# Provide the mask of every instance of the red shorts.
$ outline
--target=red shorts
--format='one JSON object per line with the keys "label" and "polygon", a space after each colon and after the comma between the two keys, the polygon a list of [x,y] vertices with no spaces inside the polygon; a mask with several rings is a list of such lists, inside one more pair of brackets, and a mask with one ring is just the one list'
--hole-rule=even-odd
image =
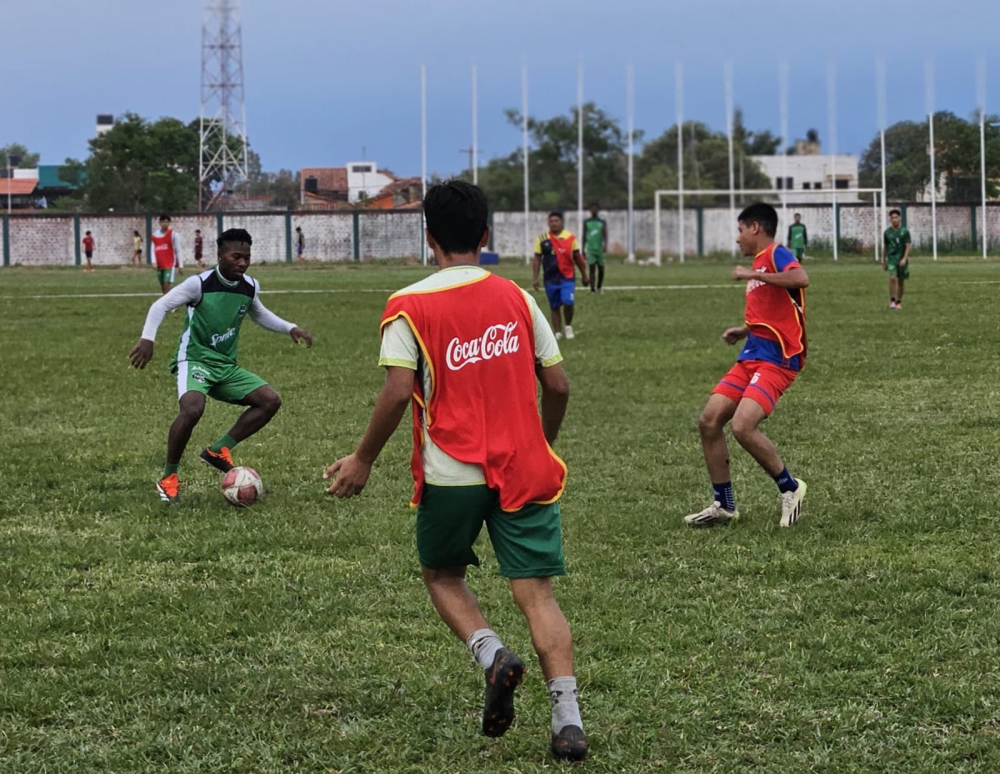
{"label": "red shorts", "polygon": [[798,372],[761,360],[738,361],[714,388],[712,394],[722,395],[738,403],[743,398],[751,399],[762,407],[766,416],[770,415],[780,397],[797,378]]}

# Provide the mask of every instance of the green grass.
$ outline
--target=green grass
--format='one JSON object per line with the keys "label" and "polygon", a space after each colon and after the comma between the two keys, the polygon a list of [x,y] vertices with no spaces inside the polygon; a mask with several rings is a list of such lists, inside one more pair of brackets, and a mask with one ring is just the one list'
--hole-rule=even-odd
{"label": "green grass", "polygon": [[[478,737],[481,673],[435,615],[419,579],[409,509],[408,432],[397,432],[360,499],[335,503],[323,495],[322,469],[355,445],[380,385],[377,324],[385,294],[353,291],[397,288],[423,275],[420,269],[262,267],[256,273],[265,289],[337,289],[344,293],[267,296],[269,307],[313,331],[312,352],[248,324],[241,345],[242,363],[267,378],[284,396],[284,408],[269,427],[236,449],[236,459],[260,470],[271,493],[250,512],[227,507],[211,470],[195,464],[195,450],[227,429],[237,410],[211,403],[181,466],[187,496],[167,510],[153,490],[176,405],[174,381],[166,369],[182,319],[174,314],[164,324],[152,365],[140,373],[125,362],[152,297],[28,299],[28,295],[155,291],[152,272],[9,269],[0,272],[0,363],[5,395],[0,425],[0,771],[313,771],[530,772],[558,768],[548,759],[548,702],[527,633],[487,546],[471,581],[493,626],[530,664],[515,727],[501,741]],[[613,291],[602,297],[579,293],[578,339],[563,346],[573,392],[559,447],[571,470],[563,511],[569,576],[556,586],[576,639],[583,712],[593,751],[583,771],[1000,771],[1000,571],[997,560],[1000,423],[995,285],[970,283],[1000,280],[995,264],[971,261],[916,262],[902,314],[888,312],[884,274],[871,263],[810,264],[808,367],[766,426],[792,471],[811,485],[801,523],[779,531],[776,488],[743,451],[731,447],[742,521],[727,530],[691,531],[681,516],[705,505],[709,492],[695,421],[709,391],[736,355],[717,335],[741,319],[742,295],[737,288]],[[651,268],[608,266],[611,285],[728,284],[724,263]],[[502,272],[526,280],[524,269],[505,263]]]}

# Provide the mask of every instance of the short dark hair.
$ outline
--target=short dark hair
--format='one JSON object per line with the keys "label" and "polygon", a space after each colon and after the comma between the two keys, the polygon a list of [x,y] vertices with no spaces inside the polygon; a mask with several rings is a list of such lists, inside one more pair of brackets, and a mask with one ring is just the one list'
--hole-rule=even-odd
{"label": "short dark hair", "polygon": [[900,215],[901,217],[901,213],[899,209],[891,209],[888,214],[889,216],[896,215]]}
{"label": "short dark hair", "polygon": [[799,212],[795,212],[794,215],[795,216],[801,217],[801,213]]}
{"label": "short dark hair", "polygon": [[552,216],[556,216],[565,221],[564,213],[561,211],[554,210],[550,211],[547,217],[551,218]]}
{"label": "short dark hair", "polygon": [[162,221],[163,220],[171,221],[171,219],[170,215],[166,214],[161,214],[158,220]]}
{"label": "short dark hair", "polygon": [[301,231],[301,227],[297,226],[295,230],[297,231]]}
{"label": "short dark hair", "polygon": [[760,225],[766,235],[774,237],[777,231],[778,215],[774,207],[764,202],[757,202],[746,207],[739,215],[738,221],[748,225],[752,223],[756,223]]}
{"label": "short dark hair", "polygon": [[90,235],[91,233],[90,229],[89,231],[88,229],[85,233],[86,235]]}
{"label": "short dark hair", "polygon": [[228,243],[239,243],[252,245],[252,239],[250,235],[245,229],[227,229],[218,237],[217,242],[218,247],[221,248]]}
{"label": "short dark hair", "polygon": [[195,233],[200,234],[201,232],[201,230],[196,228]]}
{"label": "short dark hair", "polygon": [[594,202],[589,205],[589,208],[594,209],[599,209],[600,205],[596,202]]}
{"label": "short dark hair", "polygon": [[485,195],[479,187],[461,180],[449,180],[429,187],[423,201],[423,208],[428,232],[445,254],[455,254],[472,253],[478,250],[488,226],[488,203]]}

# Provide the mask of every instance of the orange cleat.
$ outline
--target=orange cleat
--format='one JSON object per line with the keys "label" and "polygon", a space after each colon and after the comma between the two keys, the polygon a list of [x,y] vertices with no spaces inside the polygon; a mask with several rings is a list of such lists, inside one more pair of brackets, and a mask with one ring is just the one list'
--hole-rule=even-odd
{"label": "orange cleat", "polygon": [[217,453],[212,451],[209,447],[205,447],[201,453],[200,457],[202,461],[223,473],[229,472],[235,466],[229,447],[224,447]]}
{"label": "orange cleat", "polygon": [[179,495],[179,491],[181,484],[176,473],[173,473],[163,478],[157,482],[156,487],[161,499],[166,503],[170,503],[176,501]]}

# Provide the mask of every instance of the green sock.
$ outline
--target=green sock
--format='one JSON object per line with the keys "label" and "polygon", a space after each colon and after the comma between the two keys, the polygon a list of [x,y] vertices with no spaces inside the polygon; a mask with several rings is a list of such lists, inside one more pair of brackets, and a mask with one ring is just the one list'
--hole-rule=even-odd
{"label": "green sock", "polygon": [[217,454],[225,447],[230,449],[234,448],[237,442],[229,435],[227,434],[209,447],[211,451]]}
{"label": "green sock", "polygon": [[166,463],[164,469],[163,479],[167,477],[178,472],[179,467],[179,463],[176,464]]}

